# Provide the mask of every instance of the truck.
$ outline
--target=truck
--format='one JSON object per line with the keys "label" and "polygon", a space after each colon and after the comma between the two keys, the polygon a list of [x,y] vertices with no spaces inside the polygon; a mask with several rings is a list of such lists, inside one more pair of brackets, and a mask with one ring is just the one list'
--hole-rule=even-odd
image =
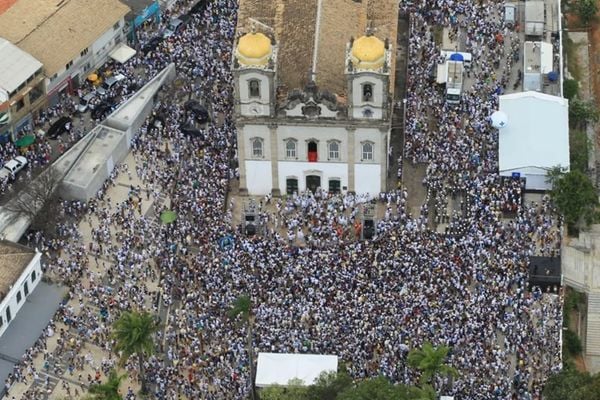
{"label": "truck", "polygon": [[464,75],[464,61],[447,60],[445,64],[446,66],[445,71],[446,69],[446,102],[450,104],[459,104],[462,92],[463,87]]}

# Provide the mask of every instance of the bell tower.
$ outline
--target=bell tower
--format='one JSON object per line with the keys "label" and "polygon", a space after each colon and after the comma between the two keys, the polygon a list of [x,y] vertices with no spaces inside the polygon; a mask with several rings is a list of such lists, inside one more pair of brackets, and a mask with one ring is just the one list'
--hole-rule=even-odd
{"label": "bell tower", "polygon": [[247,117],[273,117],[275,113],[276,94],[275,89],[277,48],[272,39],[262,33],[258,32],[253,31],[240,37],[235,48],[233,64],[233,71],[235,83],[235,111],[238,116]]}

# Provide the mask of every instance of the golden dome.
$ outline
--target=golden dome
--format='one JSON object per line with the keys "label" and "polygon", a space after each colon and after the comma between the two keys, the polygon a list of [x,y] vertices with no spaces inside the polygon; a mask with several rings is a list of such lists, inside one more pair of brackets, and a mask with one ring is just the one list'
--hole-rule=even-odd
{"label": "golden dome", "polygon": [[352,47],[351,54],[352,61],[355,67],[363,69],[375,69],[379,68],[384,64],[385,56],[385,45],[383,41],[376,37],[371,35],[363,36],[354,40]]}
{"label": "golden dome", "polygon": [[272,53],[272,48],[271,41],[268,37],[261,33],[248,33],[239,38],[236,55],[240,63],[247,65],[266,65]]}

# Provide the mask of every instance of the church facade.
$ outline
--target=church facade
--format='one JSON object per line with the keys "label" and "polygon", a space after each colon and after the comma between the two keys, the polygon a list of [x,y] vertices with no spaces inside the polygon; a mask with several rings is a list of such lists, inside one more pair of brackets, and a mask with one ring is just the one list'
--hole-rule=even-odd
{"label": "church facade", "polygon": [[[390,76],[393,72],[393,50],[387,38],[380,38],[367,26],[347,26],[340,31],[349,33],[345,39],[338,34],[335,41],[322,36],[328,32],[323,27],[327,11],[322,0],[316,3],[317,10],[312,43],[304,49],[296,43],[286,43],[286,33],[282,31],[278,39],[277,22],[272,29],[267,22],[249,17],[251,23],[246,25],[241,21],[238,25],[238,38],[235,42],[233,69],[235,86],[240,192],[252,195],[282,195],[320,188],[330,192],[352,192],[375,196],[386,189],[392,98]],[[366,5],[348,1],[349,5],[368,16]],[[351,33],[362,31],[363,35],[354,40]],[[291,64],[289,57],[297,57],[298,65]],[[278,10],[280,18],[285,18],[285,11]],[[333,61],[330,53],[335,53],[339,59]],[[362,25],[366,25],[368,19],[362,18]],[[284,7],[289,6],[293,1],[286,1]]]}

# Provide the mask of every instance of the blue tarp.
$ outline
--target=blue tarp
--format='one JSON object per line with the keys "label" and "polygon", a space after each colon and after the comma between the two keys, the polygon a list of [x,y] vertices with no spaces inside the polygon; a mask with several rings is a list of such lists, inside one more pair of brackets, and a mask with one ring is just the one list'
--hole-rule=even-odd
{"label": "blue tarp", "polygon": [[154,17],[158,23],[160,20],[160,6],[157,0],[150,5],[143,10],[141,14],[135,17],[133,24],[133,29],[134,29],[142,25],[146,21]]}
{"label": "blue tarp", "polygon": [[451,54],[449,59],[453,61],[464,61],[464,58],[462,54],[458,53],[455,53]]}

